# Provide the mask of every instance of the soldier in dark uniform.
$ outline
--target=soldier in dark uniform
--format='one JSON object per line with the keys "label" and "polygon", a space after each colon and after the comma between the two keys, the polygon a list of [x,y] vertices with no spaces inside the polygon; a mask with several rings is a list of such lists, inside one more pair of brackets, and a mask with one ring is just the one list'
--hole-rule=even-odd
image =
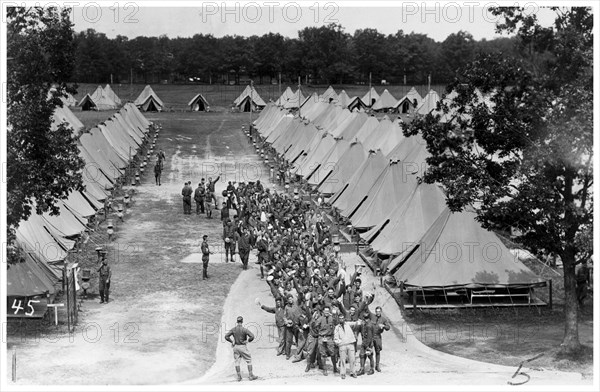
{"label": "soldier in dark uniform", "polygon": [[240,365],[242,359],[246,360],[249,374],[249,380],[252,381],[257,379],[253,372],[251,357],[246,344],[253,341],[255,337],[247,328],[243,327],[243,316],[237,316],[237,325],[225,334],[225,339],[232,344],[235,363],[235,367],[238,381],[242,380]]}
{"label": "soldier in dark uniform", "polygon": [[99,276],[99,291],[101,299],[100,303],[109,303],[109,296],[110,282],[112,273],[110,268],[107,264],[107,260],[103,257],[101,266],[98,270]]}
{"label": "soldier in dark uniform", "polygon": [[158,163],[160,167],[160,168],[162,172],[163,166],[163,161],[166,159],[165,154],[162,149],[157,153],[157,157]]}
{"label": "soldier in dark uniform", "polygon": [[239,254],[243,265],[243,269],[246,270],[248,269],[248,261],[251,248],[251,237],[246,228],[242,226],[241,231],[242,233],[239,239],[238,244]]}
{"label": "soldier in dark uniform", "polygon": [[323,362],[323,374],[327,377],[327,371],[325,367],[326,358],[330,356],[332,360],[334,374],[338,373],[337,364],[337,358],[335,352],[335,347],[333,337],[334,328],[336,321],[334,316],[330,312],[331,310],[329,306],[324,306],[323,310],[323,314],[317,321],[319,337],[318,342],[320,355]]}
{"label": "soldier in dark uniform", "polygon": [[161,178],[162,168],[160,162],[157,161],[154,167],[155,181],[157,183],[155,184],[160,186],[161,184]]}
{"label": "soldier in dark uniform", "polygon": [[220,174],[213,182],[212,177],[208,177],[207,192],[207,202],[211,204],[214,199],[215,206],[215,209],[218,209],[217,198],[216,200],[215,191],[215,187],[216,181],[217,183],[220,178]]}
{"label": "soldier in dark uniform", "polygon": [[285,334],[286,332],[284,316],[285,309],[283,305],[283,300],[280,296],[275,299],[275,307],[270,307],[263,305],[259,302],[258,303],[261,309],[269,313],[275,314],[275,321],[278,333],[279,344],[277,350],[277,356],[285,354],[285,347],[286,341]]}
{"label": "soldier in dark uniform", "polygon": [[184,214],[191,214],[191,197],[193,192],[189,182],[186,182],[182,190],[183,202],[183,209]]}
{"label": "soldier in dark uniform", "polygon": [[205,212],[204,203],[205,193],[205,189],[203,183],[199,183],[198,186],[195,191],[194,196],[194,200],[196,204],[196,214],[198,215]]}
{"label": "soldier in dark uniform", "polygon": [[207,272],[208,265],[209,261],[209,255],[213,252],[210,252],[209,247],[207,240],[208,236],[204,234],[203,239],[203,241],[201,245],[202,258],[203,266],[203,280],[209,278]]}
{"label": "soldier in dark uniform", "polygon": [[236,229],[233,225],[230,219],[228,219],[223,230],[223,235],[225,251],[225,262],[230,262],[228,261],[234,262],[233,256],[235,251],[235,246],[237,234]]}
{"label": "soldier in dark uniform", "polygon": [[381,372],[380,367],[380,353],[382,349],[382,331],[390,331],[390,325],[389,321],[386,317],[382,315],[382,308],[378,305],[375,310],[375,314],[373,315],[372,319],[374,326],[374,335],[373,344],[375,352],[375,356],[376,364],[375,369],[377,372]]}
{"label": "soldier in dark uniform", "polygon": [[366,359],[368,356],[370,364],[370,369],[367,374],[370,375],[374,374],[373,348],[374,332],[374,326],[372,321],[370,312],[364,310],[363,317],[363,323],[361,329],[362,343],[360,349],[360,369],[357,375],[360,376],[365,374],[365,371],[364,371]]}

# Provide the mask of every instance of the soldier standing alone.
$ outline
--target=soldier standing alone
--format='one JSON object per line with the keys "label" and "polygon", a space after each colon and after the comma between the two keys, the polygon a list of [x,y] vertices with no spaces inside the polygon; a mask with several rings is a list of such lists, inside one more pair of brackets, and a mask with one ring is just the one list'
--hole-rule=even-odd
{"label": "soldier standing alone", "polygon": [[213,252],[210,252],[209,247],[207,240],[208,236],[204,234],[203,239],[203,241],[201,245],[202,256],[203,268],[203,280],[209,278],[207,272],[208,265],[209,261],[209,255]]}
{"label": "soldier standing alone", "polygon": [[240,365],[242,359],[246,360],[249,374],[249,380],[252,381],[257,379],[253,372],[251,357],[246,344],[253,341],[255,337],[247,328],[243,327],[243,316],[237,316],[237,325],[225,334],[225,339],[232,344],[235,363],[235,367],[238,381],[242,380]]}
{"label": "soldier standing alone", "polygon": [[109,294],[110,282],[112,273],[110,268],[107,264],[107,260],[103,256],[102,264],[98,270],[99,274],[99,290],[101,299],[100,303],[109,303]]}

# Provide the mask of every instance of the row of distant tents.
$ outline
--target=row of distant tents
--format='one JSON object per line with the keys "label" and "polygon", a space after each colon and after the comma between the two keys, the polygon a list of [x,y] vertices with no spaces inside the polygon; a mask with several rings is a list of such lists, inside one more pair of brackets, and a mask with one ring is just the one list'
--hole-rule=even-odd
{"label": "row of distant tents", "polygon": [[[69,106],[79,106],[83,110],[94,110],[98,111],[111,110],[115,110],[121,107],[124,103],[113,90],[108,83],[105,87],[98,86],[93,93],[87,93],[78,103],[70,93],[64,101]],[[150,85],[147,85],[133,103],[136,106],[142,111],[162,111],[164,107],[164,103],[153,90]]]}
{"label": "row of distant tents", "polygon": [[[285,109],[301,109],[311,102],[324,102],[333,104],[351,110],[365,110],[369,108],[375,111],[391,111],[406,114],[410,113],[425,114],[433,110],[440,97],[433,89],[423,98],[413,86],[401,99],[397,99],[386,89],[379,95],[373,86],[363,97],[356,96],[350,97],[343,89],[339,94],[330,86],[323,94],[319,95],[316,92],[306,98],[300,89],[293,91],[289,86],[275,102],[276,105]],[[234,106],[238,107],[240,111],[255,111],[263,109],[266,104],[254,87],[247,86],[234,102]]]}
{"label": "row of distant tents", "polygon": [[[409,290],[442,290],[500,288],[516,291],[546,285],[543,281],[516,258],[494,233],[481,227],[472,209],[452,213],[446,205],[444,193],[437,185],[422,183],[419,178],[423,175],[429,154],[422,136],[404,137],[400,119],[392,120],[386,115],[380,120],[363,112],[353,111],[336,103],[340,96],[327,92],[302,106],[301,117],[274,103],[268,104],[254,124],[263,141],[291,164],[291,173],[300,176],[327,199],[342,217],[347,218],[373,252],[386,260],[381,265]],[[417,112],[434,112],[440,96],[432,90],[420,103]],[[442,121],[456,121],[456,115],[442,117]],[[443,98],[450,101],[455,96],[451,94]],[[482,102],[489,102],[482,96]]]}
{"label": "row of distant tents", "polygon": [[122,176],[131,159],[137,154],[149,130],[151,123],[145,118],[136,105],[127,103],[109,119],[99,124],[88,132],[82,133],[84,126],[73,114],[66,104],[55,110],[53,128],[64,122],[73,129],[73,135],[78,138],[79,156],[86,162],[82,174],[84,189],[71,191],[67,198],[58,202],[60,214],[54,216],[49,213],[38,215],[34,211],[27,220],[21,221],[16,231],[16,245],[23,259],[20,263],[8,265],[7,278],[7,294],[8,298],[44,296],[52,296],[57,292],[62,276],[62,266],[69,251],[73,249],[77,240],[87,228],[88,219],[95,215],[98,210],[104,207],[104,202],[109,196],[118,179]]}

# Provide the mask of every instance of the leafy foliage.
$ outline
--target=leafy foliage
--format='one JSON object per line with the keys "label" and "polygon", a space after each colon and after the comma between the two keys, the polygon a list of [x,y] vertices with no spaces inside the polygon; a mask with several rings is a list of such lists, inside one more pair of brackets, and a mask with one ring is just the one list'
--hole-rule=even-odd
{"label": "leafy foliage", "polygon": [[74,61],[73,33],[67,10],[59,11],[54,8],[8,8],[7,13],[8,22],[7,55],[9,59],[7,67],[8,91],[7,118],[8,122],[7,145],[7,218],[9,241],[14,239],[13,229],[34,211],[39,214],[46,211],[58,214],[57,200],[66,197],[71,190],[81,187],[81,170],[83,166],[72,131],[65,123],[59,124],[53,123],[52,115],[56,107],[62,106],[61,98],[69,88],[66,83],[70,79]]}
{"label": "leafy foliage", "polygon": [[497,54],[483,54],[461,70],[457,79],[446,88],[453,98],[443,100],[436,111],[405,126],[405,135],[413,135],[421,131],[431,155],[424,181],[443,183],[447,193],[447,202],[452,210],[458,211],[473,204],[484,227],[519,228],[518,240],[531,249],[560,255],[565,269],[565,289],[567,324],[564,344],[565,350],[577,350],[577,304],[575,296],[575,265],[591,257],[591,228],[593,217],[592,189],[593,179],[592,159],[593,153],[592,15],[588,8],[555,9],[557,17],[554,28],[539,27],[535,15],[526,15],[518,8],[499,8],[493,11],[505,19],[497,26],[500,31],[517,32],[517,45],[523,56],[519,59]]}

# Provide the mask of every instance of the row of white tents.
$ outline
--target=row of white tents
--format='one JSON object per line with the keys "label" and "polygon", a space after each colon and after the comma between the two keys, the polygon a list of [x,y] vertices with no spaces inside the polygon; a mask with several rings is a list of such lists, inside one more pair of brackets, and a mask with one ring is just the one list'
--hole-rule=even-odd
{"label": "row of white tents", "polygon": [[80,133],[83,127],[79,121],[70,120],[76,118],[67,106],[56,109],[54,127],[63,122],[73,128],[73,134],[78,136],[79,155],[86,162],[82,174],[84,189],[71,191],[67,198],[58,202],[60,214],[52,216],[49,212],[37,216],[34,205],[30,218],[21,222],[16,230],[16,245],[24,259],[24,262],[9,266],[7,276],[7,297],[30,297],[38,295],[53,295],[62,277],[62,265],[78,239],[88,227],[88,221],[104,204],[118,179],[122,176],[131,159],[137,154],[145,139],[151,124],[134,104],[127,103],[109,119],[99,124],[88,132]]}
{"label": "row of white tents", "polygon": [[[386,116],[379,120],[362,112],[349,110],[336,104],[339,94],[331,101],[328,94],[306,102],[302,107],[301,117],[275,104],[269,104],[253,124],[261,138],[277,155],[291,163],[291,173],[299,176],[325,197],[335,210],[355,228],[374,253],[387,259],[381,266],[411,290],[448,290],[486,288],[500,288],[509,290],[526,290],[546,284],[514,256],[494,233],[483,228],[476,220],[475,211],[451,212],[445,203],[444,193],[438,185],[422,183],[419,179],[426,168],[426,144],[421,136],[404,137],[399,119],[393,120]],[[439,96],[432,90],[420,103],[418,113],[427,113],[435,109]]]}
{"label": "row of white tents", "polygon": [[[122,106],[123,102],[117,95],[108,83],[105,87],[97,86],[96,90],[91,94],[87,94],[81,99],[77,105],[81,107],[82,110],[94,110],[98,111],[111,110],[115,110]],[[149,85],[147,85],[135,100],[134,103],[141,111],[160,111],[165,107],[163,102]]]}
{"label": "row of white tents", "polygon": [[[276,105],[286,109],[302,109],[309,101],[330,103],[351,110],[365,110],[369,108],[375,111],[385,111],[396,112],[405,114],[409,113],[426,114],[435,108],[436,103],[440,100],[438,93],[432,90],[423,98],[413,86],[401,99],[394,98],[392,94],[386,89],[379,95],[373,86],[363,97],[355,96],[351,97],[343,90],[338,94],[330,85],[327,90],[321,95],[314,93],[306,98],[299,89],[294,93],[289,86],[275,102]],[[247,88],[234,103],[238,104],[240,99],[248,96],[249,85]],[[256,92],[257,102],[262,101]]]}

